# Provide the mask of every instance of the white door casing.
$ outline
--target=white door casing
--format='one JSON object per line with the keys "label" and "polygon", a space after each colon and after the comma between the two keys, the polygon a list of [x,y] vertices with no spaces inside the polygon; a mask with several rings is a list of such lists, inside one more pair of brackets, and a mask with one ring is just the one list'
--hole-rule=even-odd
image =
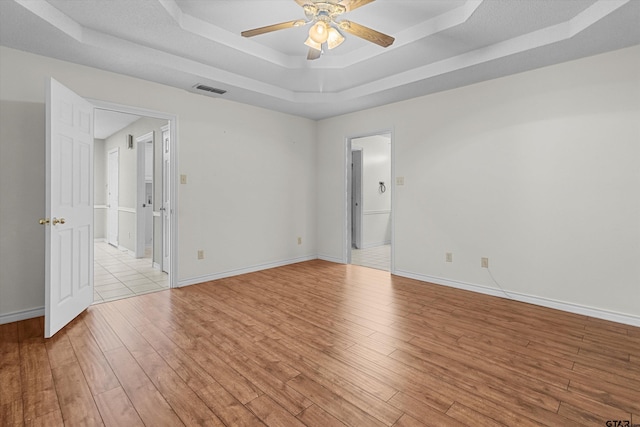
{"label": "white door casing", "polygon": [[49,338],[88,307],[93,301],[93,108],[91,104],[53,79],[47,81],[46,100],[46,213],[49,223],[46,227],[45,240],[45,338]]}
{"label": "white door casing", "polygon": [[136,182],[136,239],[135,254],[136,258],[140,258],[144,257],[145,251],[145,243],[147,216],[149,211],[147,208],[147,194],[146,190],[147,166],[147,142],[153,146],[154,135],[153,131],[136,138],[137,161]]}
{"label": "white door casing", "polygon": [[[177,116],[167,113],[108,102],[97,99],[88,99],[97,108],[130,114],[166,120],[170,124],[162,129],[163,138],[162,142],[167,144],[167,170],[162,181],[155,183],[158,185],[162,184],[168,191],[166,201],[158,199],[159,208],[166,206],[172,207],[177,206],[178,196],[175,186],[177,182],[176,174],[179,154],[177,147],[178,141],[177,135],[178,123]],[[161,256],[159,262],[165,264],[163,270],[168,273],[170,287],[175,287],[178,282],[178,261],[179,255],[177,248],[179,230],[177,226],[179,213],[171,208],[166,217],[167,224],[162,226],[166,241],[161,242],[166,249]],[[160,211],[157,215],[162,218],[161,221],[165,219],[164,211]],[[167,254],[166,260],[162,255]]]}
{"label": "white door casing", "polygon": [[363,222],[362,189],[363,159],[363,150],[359,149],[352,149],[352,219],[351,223],[352,231],[352,247],[358,249],[362,249],[362,226]]}
{"label": "white door casing", "polygon": [[[393,129],[389,129],[371,133],[349,136],[345,138],[344,153],[345,165],[344,175],[346,178],[344,182],[344,211],[346,214],[344,218],[343,229],[343,262],[349,265],[352,261],[352,244],[355,240],[352,226],[354,213],[353,204],[353,188],[354,184],[353,159],[353,151],[360,147],[353,147],[353,140],[374,136],[388,136],[390,139],[390,144],[391,181],[395,181],[394,150],[395,150]],[[395,216],[394,211],[396,192],[391,189],[391,211],[390,215],[391,225],[391,239],[390,273],[395,275],[395,246],[394,242],[395,230]],[[362,217],[360,223],[363,224]],[[362,240],[362,232],[360,237]]]}
{"label": "white door casing", "polygon": [[119,174],[119,149],[116,147],[108,152],[108,165],[107,169],[108,173],[107,220],[107,242],[117,248],[119,244]]}
{"label": "white door casing", "polygon": [[146,220],[145,223],[145,247],[153,246],[153,207],[154,181],[153,177],[154,173],[154,154],[155,136],[154,139],[145,143],[145,199],[144,203]]}
{"label": "white door casing", "polygon": [[168,125],[161,128],[162,132],[162,147],[163,155],[162,178],[162,204],[161,208],[162,228],[162,263],[161,270],[168,273],[170,272],[171,240],[171,217],[172,213],[171,203],[171,158],[170,127]]}

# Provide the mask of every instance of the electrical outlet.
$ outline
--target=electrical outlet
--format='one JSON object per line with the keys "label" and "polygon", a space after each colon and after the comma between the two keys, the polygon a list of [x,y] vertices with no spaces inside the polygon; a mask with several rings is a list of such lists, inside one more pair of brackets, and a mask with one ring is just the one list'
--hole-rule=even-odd
{"label": "electrical outlet", "polygon": [[447,263],[448,262],[452,262],[453,261],[452,257],[453,259],[453,254],[449,252],[447,252],[445,258]]}
{"label": "electrical outlet", "polygon": [[298,237],[297,240],[298,245],[301,245],[302,243],[302,237]]}
{"label": "electrical outlet", "polygon": [[484,268],[489,268],[489,259],[487,257],[483,257],[482,259],[481,257],[481,267]]}
{"label": "electrical outlet", "polygon": [[202,250],[198,250],[197,253],[197,259],[201,260],[204,259],[204,251]]}

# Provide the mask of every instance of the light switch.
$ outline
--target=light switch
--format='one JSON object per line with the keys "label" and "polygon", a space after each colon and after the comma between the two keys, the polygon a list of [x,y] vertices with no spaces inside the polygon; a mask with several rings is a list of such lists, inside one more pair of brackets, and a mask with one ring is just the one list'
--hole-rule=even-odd
{"label": "light switch", "polygon": [[396,177],[396,185],[400,186],[404,185],[404,177]]}
{"label": "light switch", "polygon": [[183,174],[181,174],[180,177],[180,183],[183,184],[187,184],[187,176]]}

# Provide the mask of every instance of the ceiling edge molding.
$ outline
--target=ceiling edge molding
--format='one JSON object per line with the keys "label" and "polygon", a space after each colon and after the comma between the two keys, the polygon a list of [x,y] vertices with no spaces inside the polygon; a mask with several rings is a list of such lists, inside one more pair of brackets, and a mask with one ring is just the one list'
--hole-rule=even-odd
{"label": "ceiling edge molding", "polygon": [[630,0],[598,0],[598,1],[570,20],[571,28],[571,37],[575,36],[575,35],[599,21],[611,13],[630,2]]}
{"label": "ceiling edge molding", "polygon": [[630,1],[631,0],[597,0],[599,1],[570,20],[491,45],[407,71],[343,91],[347,99],[351,99],[394,88],[483,63],[559,42],[571,38]]}
{"label": "ceiling edge molding", "polygon": [[226,46],[238,51],[251,55],[285,68],[302,68],[302,59],[283,54],[275,50],[247,39],[239,38],[239,34],[235,34],[203,20],[183,12],[174,0],[157,0],[181,29],[196,35]]}
{"label": "ceiling edge molding", "polygon": [[319,103],[344,102],[413,83],[447,73],[565,40],[574,36],[629,2],[631,0],[600,0],[571,19],[564,22],[462,54],[338,92],[297,92],[230,72],[208,65],[90,29],[82,26],[44,1],[14,0],[19,4],[79,42],[83,44],[111,51],[127,58],[134,62],[143,62],[167,69],[182,72],[200,80],[219,83],[224,87],[234,87],[251,91],[288,102],[305,103]]}
{"label": "ceiling edge molding", "polygon": [[81,43],[83,40],[83,31],[84,27],[56,8],[46,1],[22,0],[13,0],[18,4],[29,11],[52,25]]}
{"label": "ceiling edge molding", "polygon": [[141,45],[96,31],[85,28],[83,43],[94,47],[111,51],[120,56],[125,56],[133,62],[142,62],[166,69],[183,72],[192,75],[196,78],[202,80],[219,82],[225,86],[231,86],[246,89],[287,101],[292,101],[294,96],[292,91],[218,68],[153,48]]}
{"label": "ceiling edge molding", "polygon": [[321,63],[317,61],[312,63],[312,67],[321,69],[326,68],[345,68],[383,54],[391,50],[399,48],[403,46],[462,24],[466,22],[483,2],[485,0],[467,0],[465,4],[414,26],[403,30],[395,35],[395,43],[391,46],[385,49],[381,49],[377,46],[371,45],[367,45],[359,49],[348,54],[336,55],[324,57]]}

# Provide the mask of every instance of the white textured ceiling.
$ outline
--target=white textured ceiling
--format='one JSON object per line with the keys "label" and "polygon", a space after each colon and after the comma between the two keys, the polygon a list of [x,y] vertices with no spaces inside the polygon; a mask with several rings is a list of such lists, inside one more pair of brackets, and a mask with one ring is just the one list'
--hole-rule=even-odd
{"label": "white textured ceiling", "polygon": [[386,49],[348,34],[345,43],[314,61],[306,61],[307,47],[303,44],[309,27],[292,28],[249,38],[240,37],[240,31],[305,17],[302,8],[292,0],[0,0],[0,44],[6,46],[137,77],[193,91],[193,86],[199,83],[227,90],[223,98],[316,119],[329,117],[633,45],[640,44],[640,0],[378,0],[346,14],[345,18],[395,37],[395,43]]}

